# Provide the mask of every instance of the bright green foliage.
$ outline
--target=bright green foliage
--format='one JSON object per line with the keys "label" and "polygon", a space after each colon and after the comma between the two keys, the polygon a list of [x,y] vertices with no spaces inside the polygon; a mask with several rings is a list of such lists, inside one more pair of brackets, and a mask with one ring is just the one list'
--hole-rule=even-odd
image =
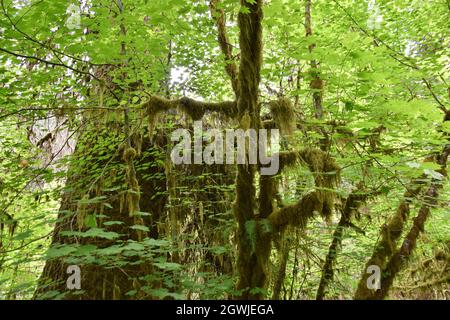
{"label": "bright green foliage", "polygon": [[[161,137],[182,126],[191,127],[191,122],[182,112],[160,115],[151,147],[144,137],[142,154],[154,160],[135,164],[137,174],[144,180],[155,185],[152,196],[141,200],[156,206],[165,198],[159,217],[155,212],[136,211],[136,222],[129,224],[107,214],[127,211],[118,205],[132,190],[126,182],[127,163],[122,160],[122,150],[132,136],[148,137],[148,114],[140,107],[153,94],[175,99],[185,96],[204,101],[234,100],[230,77],[224,70],[227,63],[239,63],[237,15],[249,11],[233,0],[219,1],[218,7],[224,11],[233,60],[227,62],[217,40],[217,30],[207,2],[194,0],[127,0],[121,14],[116,1],[95,0],[83,2],[79,25],[67,24],[69,1],[2,0],[0,11],[0,222],[4,222],[0,248],[0,299],[27,299],[32,297],[45,262],[60,259],[68,264],[93,265],[108,269],[130,268],[142,264],[152,267],[151,272],[135,279],[142,286],[120,293],[134,299],[222,299],[236,295],[236,223],[231,212],[234,195],[234,168],[170,169],[169,143]],[[448,1],[404,0],[376,0],[382,19],[374,29],[368,23],[375,13],[368,6],[369,1],[312,1],[312,36],[305,36],[305,1],[267,0],[264,6],[264,55],[260,91],[263,117],[269,114],[268,102],[281,95],[292,100],[299,125],[292,137],[283,137],[283,150],[319,147],[325,135],[330,144],[328,150],[342,169],[337,195],[342,199],[361,186],[375,195],[358,208],[352,222],[357,227],[344,230],[327,298],[351,299],[365,264],[380,237],[380,229],[396,211],[406,189],[417,179],[425,185],[441,180],[443,187],[410,263],[398,276],[390,293],[390,298],[449,298],[442,285],[448,283],[449,269],[436,257],[450,254],[449,221],[450,188],[441,166],[426,158],[441,151],[448,142],[450,122],[443,122],[444,110],[450,110],[450,14]],[[335,209],[330,222],[315,216],[303,230],[290,229],[274,240],[267,288],[252,288],[253,293],[271,297],[281,258],[281,241],[289,241],[289,254],[281,295],[282,299],[314,299],[332,236],[340,217],[340,211]],[[314,189],[314,175],[302,165],[285,170],[279,177],[279,194],[284,205],[291,204]],[[55,225],[64,216],[79,220],[79,229],[61,231],[60,237],[77,241],[50,245]],[[249,244],[255,252],[257,228],[271,233],[271,226],[251,220],[245,225]],[[419,209],[427,200],[422,195],[412,200],[403,235],[409,230]],[[207,114],[204,121],[211,127],[236,128],[238,123]],[[313,94],[323,92],[324,119],[314,118]],[[312,59],[317,62],[324,85],[321,90],[310,87],[315,75],[310,71]],[[76,209],[60,206],[65,200],[64,193],[75,191]],[[62,299],[67,294],[54,289],[45,293],[45,298]],[[46,130],[55,118],[61,126]],[[170,190],[169,171],[177,186]],[[145,234],[139,240],[125,234],[130,235]],[[53,138],[44,140],[48,132]]]}

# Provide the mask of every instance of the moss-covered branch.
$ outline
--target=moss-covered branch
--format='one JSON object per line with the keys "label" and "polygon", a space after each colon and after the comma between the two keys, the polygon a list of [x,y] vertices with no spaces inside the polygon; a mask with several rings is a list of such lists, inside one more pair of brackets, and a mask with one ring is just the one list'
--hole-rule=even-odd
{"label": "moss-covered branch", "polygon": [[217,29],[218,33],[217,37],[219,45],[223,54],[225,58],[225,69],[231,80],[232,87],[235,94],[237,98],[239,95],[239,85],[238,78],[237,67],[234,61],[232,53],[232,47],[227,33],[226,26],[226,19],[224,10],[218,7],[218,4],[220,4],[220,0],[210,0],[210,8],[211,14],[215,22]]}
{"label": "moss-covered branch", "polygon": [[334,265],[337,255],[342,243],[342,239],[344,228],[352,226],[351,219],[356,211],[369,197],[375,195],[372,193],[361,192],[359,189],[354,191],[346,198],[344,207],[342,211],[340,220],[333,234],[333,239],[328,251],[324,266],[323,265],[321,278],[316,296],[316,300],[324,300],[329,283],[333,280],[334,272]]}
{"label": "moss-covered branch", "polygon": [[194,120],[200,120],[206,112],[216,112],[231,118],[237,117],[237,103],[234,101],[227,101],[215,103],[213,102],[207,102],[199,101],[186,97],[174,100],[169,100],[162,97],[152,96],[148,101],[143,104],[143,106],[147,111],[149,115],[156,115],[159,113],[175,109],[179,109],[189,116]]}
{"label": "moss-covered branch", "polygon": [[405,192],[401,201],[398,206],[395,214],[391,218],[388,223],[382,226],[381,234],[381,238],[374,250],[371,257],[366,263],[364,271],[358,284],[357,290],[355,294],[355,299],[367,299],[373,295],[373,290],[368,289],[366,283],[370,274],[365,272],[369,266],[376,265],[382,268],[386,265],[386,261],[391,257],[395,248],[396,244],[402,233],[408,217],[409,216],[411,199],[417,195],[420,192],[421,188],[420,186]]}
{"label": "moss-covered branch", "polygon": [[[388,224],[383,225],[381,233],[382,237],[366,265],[359,282],[357,290],[355,294],[355,299],[380,299],[386,296],[395,276],[400,270],[401,264],[398,260],[401,255],[407,254],[408,257],[414,246],[419,233],[415,231],[416,229],[423,230],[423,226],[429,214],[430,208],[430,204],[426,202],[422,206],[411,230],[401,248],[394,254],[397,242],[401,236],[409,214],[409,204],[412,198],[416,197],[421,191],[423,186],[420,178],[412,182],[412,187],[404,193],[403,199],[400,203],[395,214],[390,220]],[[369,265],[376,265],[383,269],[389,270],[389,276],[383,281],[381,290],[371,290],[367,288],[367,278],[370,276],[365,271]],[[446,165],[450,150],[450,145],[446,145],[442,153],[435,156],[435,162],[441,166],[441,173],[446,177]],[[434,202],[439,188],[441,187],[440,181],[433,181],[426,193],[426,201]],[[447,115],[444,118],[444,123],[450,120]],[[411,251],[405,252],[407,249]]]}
{"label": "moss-covered branch", "polygon": [[[373,299],[384,299],[392,286],[394,280],[397,275],[402,269],[410,258],[416,246],[419,235],[424,231],[425,224],[430,214],[432,208],[437,205],[439,192],[443,185],[443,180],[437,179],[432,182],[425,195],[424,201],[417,215],[414,219],[412,227],[406,236],[401,246],[389,261],[383,270],[382,275],[380,290],[373,291],[371,296],[370,294],[368,298]],[[441,155],[438,156],[437,163],[441,165],[440,173],[445,177],[447,176],[446,167],[450,150],[450,145],[447,145]]]}
{"label": "moss-covered branch", "polygon": [[283,135],[288,135],[292,134],[296,127],[296,117],[294,112],[294,108],[290,100],[284,97],[281,97],[276,100],[270,101],[268,104],[270,108],[271,114],[275,123],[276,127],[280,130]]}
{"label": "moss-covered branch", "polygon": [[321,213],[323,209],[323,200],[322,200],[319,192],[311,192],[300,199],[297,203],[290,205],[284,207],[275,211],[268,216],[268,219],[271,224],[273,232],[278,232],[284,230],[285,227],[289,225],[303,229],[307,225],[307,221],[314,215],[314,211],[315,212]]}
{"label": "moss-covered branch", "polygon": [[[318,119],[324,118],[323,117],[324,112],[322,103],[323,99],[323,81],[320,76],[319,64],[316,60],[312,59],[310,62],[310,72],[311,78],[310,87],[313,92],[313,102],[315,109],[315,117]],[[312,22],[312,14],[311,16],[312,0],[307,0],[305,8],[305,25],[306,37],[313,37]],[[311,43],[308,48],[310,53],[313,53],[314,48],[316,47],[316,43]]]}
{"label": "moss-covered branch", "polygon": [[188,116],[194,121],[202,119],[202,118],[206,112],[215,112],[228,118],[236,118],[237,114],[237,104],[235,101],[231,101],[217,102],[219,103],[198,101],[187,97],[183,97],[179,99],[170,100],[159,96],[153,96],[142,104],[142,108],[146,110],[148,117],[148,128],[150,136],[151,136],[155,127],[160,114],[172,110],[179,110]]}

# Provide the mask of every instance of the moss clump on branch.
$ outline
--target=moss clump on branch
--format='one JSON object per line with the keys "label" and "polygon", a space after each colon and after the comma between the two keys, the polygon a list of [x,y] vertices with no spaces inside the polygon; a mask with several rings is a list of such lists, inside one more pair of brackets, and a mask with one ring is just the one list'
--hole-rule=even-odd
{"label": "moss clump on branch", "polygon": [[123,158],[124,160],[127,164],[135,158],[137,154],[137,151],[133,148],[126,148],[123,154]]}
{"label": "moss clump on branch", "polygon": [[300,163],[300,152],[298,151],[283,151],[278,154],[279,160],[279,172],[282,172],[284,168],[292,167]]}
{"label": "moss clump on branch", "polygon": [[143,106],[147,110],[147,114],[153,116],[162,112],[168,111],[172,109],[179,109],[194,120],[200,120],[207,111],[219,113],[234,119],[237,115],[237,104],[233,101],[226,101],[218,103],[198,101],[187,97],[183,97],[176,100],[169,100],[165,98],[156,96],[152,96]]}
{"label": "moss clump on branch", "polygon": [[237,114],[237,103],[234,101],[226,101],[218,103],[215,103],[199,101],[186,97],[175,100],[169,100],[165,98],[157,96],[153,96],[143,104],[143,108],[146,110],[148,118],[148,127],[150,138],[154,130],[160,114],[175,109],[180,111],[190,117],[194,121],[201,120],[204,115],[207,111],[219,113],[227,118],[232,119],[236,118]]}
{"label": "moss clump on branch", "polygon": [[283,135],[291,135],[294,131],[296,127],[296,120],[294,111],[293,106],[290,100],[284,97],[279,98],[279,99],[268,102],[270,109],[271,113],[276,125],[280,130]]}
{"label": "moss clump on branch", "polygon": [[300,163],[306,164],[314,176],[316,188],[314,192],[308,194],[295,204],[283,208],[272,213],[269,218],[275,229],[288,225],[292,225],[300,227],[304,227],[308,219],[312,216],[314,211],[318,212],[319,214],[328,219],[331,215],[334,207],[336,194],[335,189],[340,179],[340,169],[333,158],[327,153],[318,149],[307,148],[299,151],[283,152],[279,153],[280,165],[281,169]]}
{"label": "moss clump on branch", "polygon": [[147,101],[143,105],[147,113],[148,119],[148,133],[151,141],[152,140],[153,132],[156,126],[160,113],[164,112],[173,108],[176,108],[177,104],[175,102],[162,97],[153,96]]}
{"label": "moss clump on branch", "polygon": [[188,115],[194,120],[200,120],[204,115],[208,111],[212,112],[216,112],[229,118],[235,118],[237,115],[237,106],[236,102],[232,101],[228,101],[217,103],[206,102],[198,101],[186,97],[182,97],[178,103],[180,108],[184,113]]}
{"label": "moss clump on branch", "polygon": [[305,149],[300,152],[300,159],[308,165],[315,178],[315,182],[319,198],[323,205],[321,215],[328,219],[331,216],[336,194],[334,190],[336,187],[340,179],[340,169],[333,158],[329,154],[317,149]]}

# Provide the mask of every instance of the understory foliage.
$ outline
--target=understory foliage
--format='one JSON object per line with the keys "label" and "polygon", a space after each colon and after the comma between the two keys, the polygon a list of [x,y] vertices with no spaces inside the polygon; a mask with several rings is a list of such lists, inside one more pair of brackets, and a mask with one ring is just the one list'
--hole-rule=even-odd
{"label": "understory foliage", "polygon": [[[446,172],[450,147],[450,5],[448,1],[372,0],[363,1],[271,0],[143,0],[37,1],[0,0],[0,299],[413,299],[449,299],[450,251],[449,225],[450,189]],[[280,130],[280,151],[271,140],[266,151],[280,160],[277,174],[261,175],[265,163],[225,164],[175,164],[170,156],[176,142],[170,138],[176,129],[186,129],[194,137],[196,121],[202,121],[203,128],[224,132],[231,129]],[[68,266],[80,266],[81,288],[67,288]],[[368,267],[376,265],[381,269],[380,290],[368,288]],[[207,135],[199,138],[204,148],[214,141]]]}

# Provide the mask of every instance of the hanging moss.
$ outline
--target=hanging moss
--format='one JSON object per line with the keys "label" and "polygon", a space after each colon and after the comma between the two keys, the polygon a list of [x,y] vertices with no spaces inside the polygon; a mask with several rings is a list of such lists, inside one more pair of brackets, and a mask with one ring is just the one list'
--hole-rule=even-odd
{"label": "hanging moss", "polygon": [[309,167],[315,177],[315,182],[319,197],[323,204],[323,208],[320,213],[326,218],[329,219],[332,213],[334,206],[335,198],[336,194],[334,190],[336,187],[340,179],[340,168],[329,154],[317,149],[306,149],[301,152],[300,157]]}
{"label": "hanging moss", "polygon": [[233,101],[227,101],[219,103],[215,103],[199,101],[190,98],[184,97],[174,100],[169,100],[163,97],[153,96],[141,106],[147,111],[148,121],[148,130],[151,139],[160,114],[172,110],[178,110],[190,117],[194,121],[201,120],[204,115],[207,111],[211,112],[215,112],[227,118],[232,119],[236,118],[237,114],[237,103]]}
{"label": "hanging moss", "polygon": [[138,156],[138,157],[142,155],[142,147],[143,139],[142,134],[138,132],[133,132],[135,133],[132,133],[130,138],[131,142],[131,144],[134,148],[136,152],[136,156]]}
{"label": "hanging moss", "polygon": [[297,151],[283,151],[278,154],[279,162],[279,172],[282,172],[285,168],[292,167],[300,163],[300,153]]}
{"label": "hanging moss", "polygon": [[284,168],[300,163],[307,165],[314,176],[317,195],[323,206],[319,213],[326,218],[329,219],[332,213],[334,206],[336,193],[334,191],[340,179],[340,168],[332,157],[327,153],[319,149],[307,148],[299,151],[283,152],[279,153],[280,165],[280,171]]}
{"label": "hanging moss", "polygon": [[283,135],[291,135],[296,127],[296,119],[295,115],[291,101],[288,98],[282,97],[278,99],[269,102],[269,106],[273,119]]}
{"label": "hanging moss", "polygon": [[131,147],[126,149],[125,150],[123,154],[123,158],[126,164],[128,164],[136,157],[137,153],[135,149]]}
{"label": "hanging moss", "polygon": [[176,107],[176,103],[172,101],[165,98],[156,96],[152,96],[148,101],[143,104],[143,106],[147,112],[148,120],[148,133],[151,141],[153,136],[153,132],[156,126],[158,120],[159,114],[165,111]]}
{"label": "hanging moss", "polygon": [[156,96],[152,96],[148,101],[142,105],[146,109],[149,116],[154,116],[162,112],[171,110],[172,109],[178,109],[180,110],[189,116],[194,120],[200,120],[207,111],[220,113],[221,114],[233,118],[237,116],[237,111],[236,102],[232,101],[228,101],[217,103],[199,101],[186,97],[175,100],[169,100],[165,98]]}

